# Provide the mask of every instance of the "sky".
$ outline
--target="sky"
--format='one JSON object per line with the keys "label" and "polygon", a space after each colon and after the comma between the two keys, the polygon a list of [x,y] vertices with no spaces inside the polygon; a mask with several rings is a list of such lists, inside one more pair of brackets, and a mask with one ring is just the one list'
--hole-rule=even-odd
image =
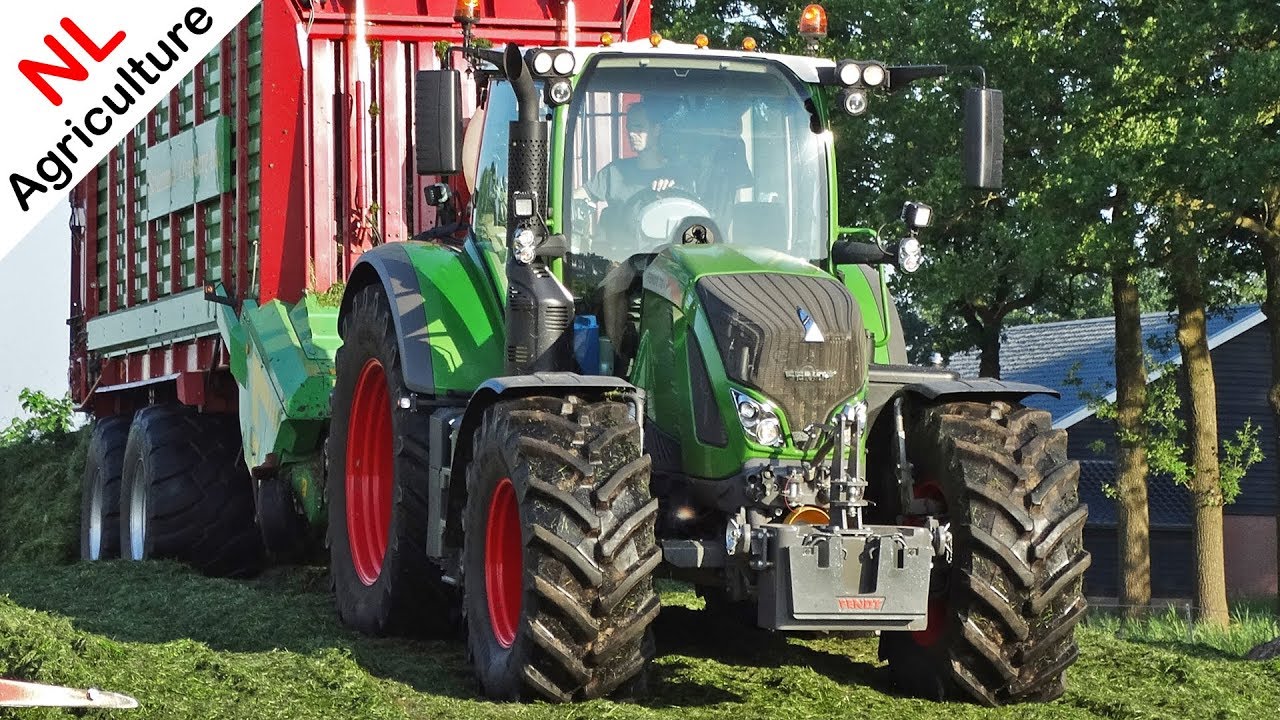
{"label": "sky", "polygon": [[69,313],[70,283],[70,242],[68,226],[70,209],[64,198],[9,254],[0,259],[0,341],[5,345],[0,350],[0,430],[21,412],[17,395],[25,387],[41,390],[59,397],[68,392],[67,370],[69,346],[67,320]]}

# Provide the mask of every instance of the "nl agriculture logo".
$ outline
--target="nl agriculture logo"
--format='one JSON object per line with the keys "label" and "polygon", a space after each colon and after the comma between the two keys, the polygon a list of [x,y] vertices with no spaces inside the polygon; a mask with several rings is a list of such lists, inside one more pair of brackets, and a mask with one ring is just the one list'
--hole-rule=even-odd
{"label": "nl agriculture logo", "polygon": [[115,148],[180,81],[259,3],[255,0],[192,0],[176,3],[169,0],[48,0],[42,3],[21,3],[10,16],[6,42],[0,49],[0,96],[6,101],[0,168],[6,180],[0,214],[5,230],[0,236],[1,259],[51,210],[65,201],[69,191]]}

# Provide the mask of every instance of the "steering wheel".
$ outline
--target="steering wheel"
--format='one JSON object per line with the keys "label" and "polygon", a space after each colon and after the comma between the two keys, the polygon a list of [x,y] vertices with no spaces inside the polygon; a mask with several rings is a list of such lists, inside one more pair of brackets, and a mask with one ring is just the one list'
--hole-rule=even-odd
{"label": "steering wheel", "polygon": [[[694,243],[707,243],[720,235],[707,231],[706,226],[712,224],[709,219],[710,212],[695,193],[678,186],[661,191],[644,189],[637,192],[624,204],[621,214],[638,232],[646,249],[665,242]],[[700,218],[704,223],[682,228],[685,219]],[[680,227],[679,237],[673,237],[673,233]]]}

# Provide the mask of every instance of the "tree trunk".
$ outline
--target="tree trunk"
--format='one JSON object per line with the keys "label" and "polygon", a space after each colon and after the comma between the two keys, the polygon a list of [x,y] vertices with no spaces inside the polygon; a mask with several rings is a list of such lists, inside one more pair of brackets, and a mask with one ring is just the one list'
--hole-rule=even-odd
{"label": "tree trunk", "polygon": [[[1258,244],[1264,257],[1265,279],[1267,291],[1263,306],[1264,313],[1268,320],[1268,333],[1270,342],[1271,362],[1271,386],[1268,396],[1269,403],[1275,419],[1276,427],[1280,431],[1280,235],[1271,235],[1265,238],[1258,238]],[[1277,564],[1278,591],[1280,589],[1280,505],[1276,509]],[[1276,498],[1280,502],[1280,474],[1277,474]],[[1277,595],[1277,613],[1280,614],[1280,591]],[[1277,442],[1272,451],[1280,450],[1280,442]]]}
{"label": "tree trunk", "polygon": [[980,364],[979,373],[980,377],[1000,378],[1001,322],[988,322],[983,325],[980,348]]}
{"label": "tree trunk", "polygon": [[1116,488],[1119,498],[1118,536],[1121,558],[1121,602],[1125,616],[1138,617],[1151,600],[1151,578],[1146,445],[1148,432],[1142,416],[1146,406],[1146,381],[1138,288],[1133,267],[1117,267],[1111,274],[1116,335],[1115,356],[1117,402]]}
{"label": "tree trunk", "polygon": [[1223,499],[1220,481],[1215,383],[1207,337],[1204,292],[1197,250],[1187,237],[1181,242],[1188,246],[1174,255],[1170,275],[1178,308],[1177,337],[1189,391],[1187,407],[1187,425],[1193,470],[1190,484],[1194,510],[1193,527],[1197,603],[1200,621],[1224,627],[1228,624],[1229,614],[1226,599],[1223,536]]}

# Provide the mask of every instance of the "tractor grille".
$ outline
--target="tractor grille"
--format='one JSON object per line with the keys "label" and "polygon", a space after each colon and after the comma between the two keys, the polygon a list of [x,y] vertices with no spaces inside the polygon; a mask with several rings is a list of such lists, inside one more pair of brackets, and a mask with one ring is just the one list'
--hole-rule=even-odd
{"label": "tractor grille", "polygon": [[[824,422],[835,407],[863,384],[865,371],[865,332],[853,299],[844,286],[834,279],[778,274],[756,273],[707,276],[697,282],[697,292],[712,328],[729,379],[759,390],[781,406],[793,430],[803,429],[807,424]],[[809,313],[823,337],[823,342],[807,342],[805,327],[800,318],[800,308]]]}

